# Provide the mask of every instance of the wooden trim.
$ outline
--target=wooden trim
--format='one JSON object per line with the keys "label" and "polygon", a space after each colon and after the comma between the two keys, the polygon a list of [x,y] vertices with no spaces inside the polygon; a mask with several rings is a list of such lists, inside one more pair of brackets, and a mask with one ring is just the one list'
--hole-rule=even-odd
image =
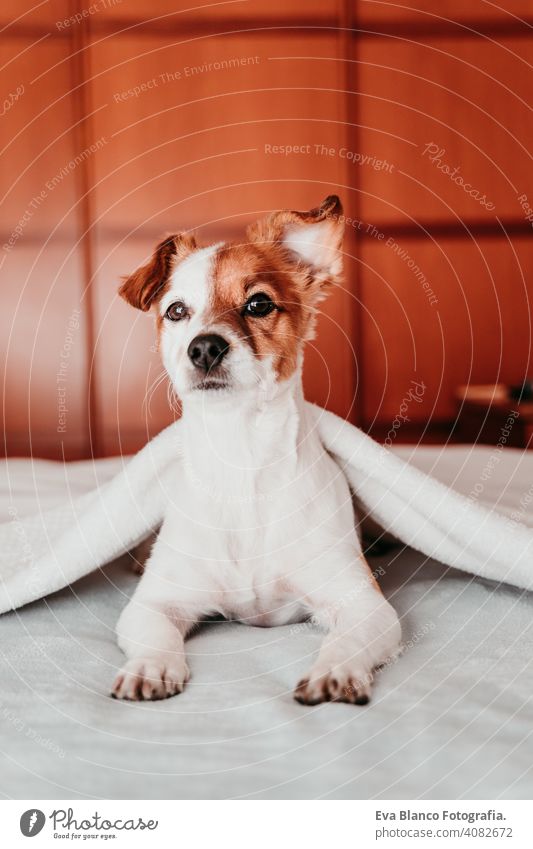
{"label": "wooden trim", "polygon": [[[292,35],[295,31],[306,29],[306,35],[322,36],[331,31],[338,32],[344,28],[344,11],[338,20],[337,16],[290,18],[246,18],[238,17],[222,18],[218,21],[186,19],[182,16],[149,21],[116,17],[103,19],[95,16],[65,30],[52,30],[46,24],[16,23],[5,29],[5,37],[37,38],[47,35],[53,38],[71,38],[74,31],[84,28],[90,19],[91,34],[99,36],[152,37],[159,35],[177,35],[187,37],[216,36],[230,35],[246,37],[253,33],[271,33],[277,35]],[[450,21],[443,20],[433,21],[398,20],[394,21],[376,20],[366,20],[364,24],[346,28],[352,38],[407,38],[413,40],[431,38],[459,38],[464,39],[487,38],[531,38],[532,18],[497,21],[476,20]],[[343,0],[343,4],[353,6],[348,0]]]}
{"label": "wooden trim", "polygon": [[[94,266],[93,209],[91,192],[94,184],[91,158],[87,156],[75,171],[78,189],[79,223],[80,234],[79,241],[82,262],[83,288],[81,300],[84,304],[86,359],[86,427],[87,457],[99,457],[98,399],[97,395],[96,376],[93,366],[95,354],[96,335],[93,290]],[[72,27],[72,53],[69,64],[72,82],[71,91],[72,106],[75,117],[73,132],[75,144],[78,150],[86,150],[91,143],[88,95],[87,50],[90,37],[90,19],[86,18],[81,24]],[[69,0],[71,14],[82,11],[82,0]]]}
{"label": "wooden trim", "polygon": [[101,37],[109,36],[138,37],[148,37],[173,35],[187,38],[231,35],[244,37],[248,37],[252,34],[266,32],[278,36],[282,34],[292,35],[296,31],[305,29],[307,35],[321,36],[325,33],[339,32],[338,19],[333,16],[326,18],[282,18],[274,19],[230,17],[217,20],[184,20],[183,16],[178,16],[173,20],[166,17],[161,20],[153,20],[110,18],[104,19],[94,16],[64,30],[51,30],[49,26],[36,24],[14,24],[8,33],[9,37],[39,38],[45,35],[55,38],[70,38],[70,31],[84,27],[87,21],[91,22],[91,35]]}
{"label": "wooden trim", "polygon": [[[358,41],[353,41],[353,29],[356,19],[356,4],[351,0],[341,0],[340,30],[341,40],[340,57],[343,61],[344,79],[344,143],[347,150],[360,150],[360,133],[359,98],[349,97],[358,90],[359,66],[357,62],[351,61],[357,55]],[[351,380],[354,391],[354,405],[351,412],[351,421],[361,427],[364,421],[364,365],[363,361],[364,351],[363,339],[364,325],[361,306],[362,298],[360,265],[352,259],[347,262],[347,274],[349,282],[349,289],[354,298],[351,304],[351,339],[357,363],[351,364]],[[344,184],[351,187],[348,197],[348,203],[345,214],[356,219],[360,219],[360,198],[357,177],[350,163],[346,159]],[[355,230],[346,226],[344,244],[347,257],[357,257],[358,243]]]}
{"label": "wooden trim", "polygon": [[[469,239],[473,236],[480,238],[503,238],[507,236],[524,237],[533,237],[533,229],[530,223],[523,219],[511,218],[504,218],[496,221],[473,219],[464,219],[460,221],[430,220],[422,220],[418,223],[373,220],[372,224],[381,232],[387,235],[423,240],[432,237]],[[97,229],[99,241],[122,241],[126,235],[131,242],[157,240],[163,236],[164,228],[137,226],[129,232],[120,227],[110,227],[106,225],[105,232]],[[230,225],[223,227],[205,227],[205,238],[215,241],[221,238],[238,238],[243,232],[243,228]],[[31,234],[25,235],[24,240],[25,245],[41,245],[48,235],[48,231],[39,232],[35,228]],[[71,244],[75,237],[64,232],[59,232],[54,235],[53,242],[57,244]],[[357,232],[357,243],[365,239],[376,240],[373,236],[363,229]],[[189,230],[189,225],[186,221],[180,225],[178,221],[176,229]],[[0,243],[5,242],[11,233],[0,233]],[[202,239],[204,228],[199,226],[196,230]],[[351,216],[352,212],[347,210],[347,214]]]}
{"label": "wooden trim", "polygon": [[[417,239],[424,239],[429,236],[439,238],[459,238],[470,239],[473,235],[477,238],[489,238],[511,236],[533,236],[532,224],[524,219],[513,218],[503,219],[494,220],[472,219],[465,219],[457,221],[435,220],[422,220],[418,223],[406,222],[372,222],[377,229],[387,235],[399,236]],[[361,230],[358,234],[358,240],[367,238],[374,239],[371,234]]]}
{"label": "wooden trim", "polygon": [[447,20],[424,21],[410,20],[366,20],[354,34],[356,37],[375,38],[393,37],[401,39],[406,38],[414,40],[432,38],[457,38],[464,39],[487,38],[531,38],[532,18],[518,20],[514,19],[489,21],[476,19],[459,21]]}

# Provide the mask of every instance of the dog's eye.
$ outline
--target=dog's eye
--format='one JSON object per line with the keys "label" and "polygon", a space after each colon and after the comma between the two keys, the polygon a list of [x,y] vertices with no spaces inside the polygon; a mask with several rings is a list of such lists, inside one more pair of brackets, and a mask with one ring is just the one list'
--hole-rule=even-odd
{"label": "dog's eye", "polygon": [[182,301],[178,301],[172,304],[166,309],[165,317],[170,320],[175,322],[180,320],[188,316],[188,311],[186,306]]}
{"label": "dog's eye", "polygon": [[273,311],[276,307],[270,296],[263,292],[258,292],[251,296],[247,301],[243,309],[243,315],[248,315],[258,317],[264,317]]}

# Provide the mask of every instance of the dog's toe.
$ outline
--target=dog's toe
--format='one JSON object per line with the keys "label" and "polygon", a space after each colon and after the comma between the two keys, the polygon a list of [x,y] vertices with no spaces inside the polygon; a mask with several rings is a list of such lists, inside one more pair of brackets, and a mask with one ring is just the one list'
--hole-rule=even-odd
{"label": "dog's toe", "polygon": [[343,702],[361,706],[369,703],[371,691],[371,677],[355,676],[328,672],[318,676],[310,676],[303,679],[299,682],[294,692],[294,697],[299,703],[307,705],[315,705],[325,702]]}
{"label": "dog's toe", "polygon": [[188,666],[182,660],[171,664],[162,662],[157,659],[150,658],[148,659],[135,659],[128,662],[118,674],[112,689],[111,696],[116,699],[136,701],[147,700],[160,700],[181,693],[189,676]]}

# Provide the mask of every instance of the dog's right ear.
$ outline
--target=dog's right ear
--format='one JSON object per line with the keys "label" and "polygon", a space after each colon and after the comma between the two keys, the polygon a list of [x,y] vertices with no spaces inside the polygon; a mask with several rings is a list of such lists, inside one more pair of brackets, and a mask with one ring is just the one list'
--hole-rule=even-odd
{"label": "dog's right ear", "polygon": [[159,299],[165,290],[169,278],[177,262],[189,255],[197,246],[193,235],[186,233],[171,235],[158,244],[150,260],[125,279],[119,290],[119,295],[125,299],[129,304],[140,310],[148,311],[154,302]]}

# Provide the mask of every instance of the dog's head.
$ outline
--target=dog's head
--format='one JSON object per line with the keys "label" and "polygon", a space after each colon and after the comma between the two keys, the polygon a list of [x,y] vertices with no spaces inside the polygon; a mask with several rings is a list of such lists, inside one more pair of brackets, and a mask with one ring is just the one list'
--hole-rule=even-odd
{"label": "dog's head", "polygon": [[329,195],[319,207],[306,212],[284,210],[276,212],[248,228],[245,241],[200,247],[191,234],[172,235],[158,245],[150,261],[127,278],[120,289],[121,296],[132,305],[144,311],[152,310],[156,317],[163,362],[178,395],[183,398],[193,394],[221,398],[230,393],[272,390],[292,376],[299,367],[303,343],[313,335],[317,305],[329,286],[339,281],[342,269],[343,215],[339,197]]}

